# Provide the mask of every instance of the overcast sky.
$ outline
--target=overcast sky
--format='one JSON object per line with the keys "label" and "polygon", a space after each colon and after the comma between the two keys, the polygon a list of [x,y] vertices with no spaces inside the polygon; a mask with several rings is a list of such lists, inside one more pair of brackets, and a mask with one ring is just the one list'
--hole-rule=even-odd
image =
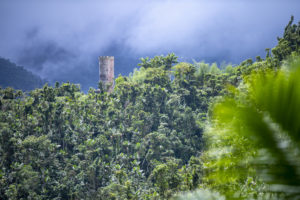
{"label": "overcast sky", "polygon": [[135,1],[117,0],[46,0],[42,1],[0,0],[0,56],[8,58],[12,61],[29,69],[50,81],[69,81],[82,83],[84,87],[95,86],[90,84],[98,80],[97,56],[108,55],[117,56],[116,75],[120,73],[127,74],[132,71],[139,57],[158,55],[174,52],[183,60],[193,58],[200,60],[238,63],[248,58],[253,58],[257,55],[264,56],[264,49],[273,47],[277,44],[276,37],[282,35],[285,26],[288,22],[291,15],[295,15],[295,23],[300,20],[300,1],[294,0],[225,0],[221,1],[213,0],[139,0]]}

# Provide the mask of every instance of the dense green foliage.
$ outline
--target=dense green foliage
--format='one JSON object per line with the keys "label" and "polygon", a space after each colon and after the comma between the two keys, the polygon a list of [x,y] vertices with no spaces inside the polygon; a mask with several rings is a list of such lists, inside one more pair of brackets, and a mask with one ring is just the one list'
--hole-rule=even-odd
{"label": "dense green foliage", "polygon": [[[101,83],[99,93],[92,87],[86,95],[80,92],[79,86],[68,83],[56,83],[54,88],[44,84],[43,88],[33,90],[27,93],[9,88],[0,90],[0,199],[168,199],[173,197],[179,199],[296,199],[299,195],[300,164],[299,151],[299,113],[300,101],[299,62],[283,60],[280,56],[293,60],[299,50],[297,45],[287,55],[283,56],[284,47],[280,43],[272,50],[274,57],[268,49],[266,59],[257,58],[255,63],[249,58],[236,67],[229,65],[219,68],[216,63],[208,64],[204,62],[178,63],[175,54],[141,59],[140,67],[127,77],[120,76],[115,79],[115,87],[112,93],[105,92]],[[290,23],[286,29],[285,35],[296,33],[296,41],[300,37],[299,33],[294,31],[300,29]],[[289,41],[295,37],[288,37],[283,39]],[[179,193],[195,190],[191,193]]]}
{"label": "dense green foliage", "polygon": [[0,57],[0,85],[2,88],[11,87],[15,88],[20,90],[27,91],[42,87],[45,82],[45,81],[36,75],[33,74],[22,67],[18,66],[15,64],[6,59]]}
{"label": "dense green foliage", "polygon": [[[185,199],[209,199],[300,199],[300,153],[299,133],[300,81],[300,69],[299,46],[293,46],[293,41],[298,41],[300,37],[299,26],[292,25],[293,17],[285,30],[284,39],[292,46],[287,54],[282,53],[286,47],[282,45],[283,39],[279,39],[279,44],[272,50],[274,57],[270,55],[268,49],[266,60],[259,59],[254,63],[248,59],[235,69],[241,72],[243,80],[238,87],[228,87],[229,92],[225,95],[216,99],[209,113],[209,119],[202,138],[205,142],[205,150],[201,156],[203,174],[201,187],[205,188],[181,197]],[[294,37],[288,37],[291,33]],[[278,58],[289,58],[284,60]]]}
{"label": "dense green foliage", "polygon": [[277,38],[278,40],[278,45],[274,48],[272,50],[273,55],[274,53],[274,58],[279,61],[283,61],[282,60],[287,58],[294,52],[295,52],[299,53],[300,45],[300,36],[299,38],[300,32],[300,22],[298,22],[298,25],[294,24],[293,23],[294,17],[292,16],[290,21],[286,27],[285,26],[285,31],[283,37],[284,38]]}
{"label": "dense green foliage", "polygon": [[104,92],[96,93],[93,88],[86,94],[81,93],[76,85],[66,83],[61,85],[57,83],[54,88],[46,85],[41,89],[33,90],[27,94],[7,88],[0,91],[1,99],[1,147],[0,151],[1,159],[0,191],[1,199],[24,199],[31,198],[42,199],[49,198],[76,199],[80,198],[89,199],[97,198],[104,199],[113,199],[168,198],[177,191],[195,189],[200,181],[200,161],[195,157],[200,155],[202,148],[202,136],[204,123],[210,100],[221,93],[228,80],[234,73],[223,73],[213,66],[202,63],[194,65],[186,63],[180,63],[173,66],[177,59],[173,53],[165,57],[159,56],[142,62],[143,66],[128,77],[119,76],[115,81],[115,90],[111,93]]}
{"label": "dense green foliage", "polygon": [[300,196],[300,153],[299,133],[300,129],[299,123],[300,89],[300,60],[289,63],[290,69],[285,68],[277,71],[270,70],[263,72],[254,72],[249,76],[245,78],[245,85],[241,85],[238,89],[233,89],[231,95],[222,98],[215,104],[211,123],[208,125],[204,135],[207,142],[207,149],[202,156],[206,170],[205,171],[204,181],[209,188],[215,189],[223,193],[230,199],[234,197],[240,199],[247,198],[263,198],[267,199],[271,198],[298,199]]}

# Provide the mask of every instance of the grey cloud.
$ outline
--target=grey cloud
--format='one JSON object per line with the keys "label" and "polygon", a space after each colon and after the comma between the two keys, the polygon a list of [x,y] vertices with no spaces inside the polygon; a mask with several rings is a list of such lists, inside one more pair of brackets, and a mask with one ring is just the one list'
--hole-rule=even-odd
{"label": "grey cloud", "polygon": [[184,0],[127,1],[121,0],[103,1],[89,0],[83,1],[59,0],[36,1],[32,0],[24,1],[9,1],[3,0],[0,4],[0,56],[6,57],[28,68],[52,82],[56,80],[80,82],[84,87],[95,86],[98,78],[97,57],[101,55],[113,55],[117,57],[116,73],[128,74],[134,68],[139,56],[149,56],[174,52],[181,57],[203,59],[210,61],[220,61],[224,60],[237,63],[249,57],[254,57],[258,55],[264,55],[264,49],[276,45],[276,37],[281,35],[285,26],[290,18],[291,14],[295,14],[295,20],[299,20],[300,3],[295,0],[263,0],[259,1],[233,0],[224,1]]}
{"label": "grey cloud", "polygon": [[276,37],[280,35],[291,14],[298,14],[300,7],[298,2],[294,1],[263,1],[259,2],[255,1],[210,1],[209,3],[202,1],[166,1],[162,3],[158,1],[141,20],[139,25],[133,28],[127,43],[131,47],[137,52],[152,53],[172,49],[176,50],[181,54],[188,54],[191,56],[206,57],[217,56],[226,52],[231,56],[226,59],[239,60],[241,56],[253,55],[252,51],[256,53],[271,45],[275,45]]}

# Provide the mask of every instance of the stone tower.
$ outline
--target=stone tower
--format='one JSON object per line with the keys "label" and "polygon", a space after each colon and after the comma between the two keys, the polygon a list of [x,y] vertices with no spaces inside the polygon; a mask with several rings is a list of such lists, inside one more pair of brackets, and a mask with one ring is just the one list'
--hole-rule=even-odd
{"label": "stone tower", "polygon": [[100,82],[102,82],[104,87],[108,92],[112,92],[112,91],[114,87],[114,57],[112,56],[100,56],[99,59],[99,68]]}

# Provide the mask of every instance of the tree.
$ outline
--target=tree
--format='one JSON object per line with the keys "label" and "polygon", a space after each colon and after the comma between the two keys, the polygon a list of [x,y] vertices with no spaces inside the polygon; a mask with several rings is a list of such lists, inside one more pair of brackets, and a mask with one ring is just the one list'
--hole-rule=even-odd
{"label": "tree", "polygon": [[285,60],[283,59],[289,58],[287,57],[293,53],[291,52],[297,52],[299,55],[300,41],[300,22],[297,24],[299,25],[293,24],[294,18],[292,15],[291,18],[288,24],[285,28],[283,38],[277,38],[278,42],[277,46],[272,49],[272,54],[273,52],[274,57],[280,61]]}
{"label": "tree", "polygon": [[[299,135],[300,127],[299,122],[300,116],[297,108],[300,107],[300,84],[299,80],[300,72],[300,60],[290,62],[288,71],[283,69],[276,72],[271,70],[267,71],[254,72],[245,79],[246,85],[237,89],[232,89],[232,96],[228,96],[223,98],[214,106],[211,126],[207,127],[205,135],[208,141],[208,150],[203,154],[204,166],[207,170],[205,179],[210,187],[217,189],[231,198],[237,195],[242,198],[257,197],[262,194],[269,195],[284,195],[283,199],[294,199],[300,197],[300,177],[298,173],[300,169],[300,150],[300,139]],[[256,176],[255,169],[259,172],[260,176]]]}

